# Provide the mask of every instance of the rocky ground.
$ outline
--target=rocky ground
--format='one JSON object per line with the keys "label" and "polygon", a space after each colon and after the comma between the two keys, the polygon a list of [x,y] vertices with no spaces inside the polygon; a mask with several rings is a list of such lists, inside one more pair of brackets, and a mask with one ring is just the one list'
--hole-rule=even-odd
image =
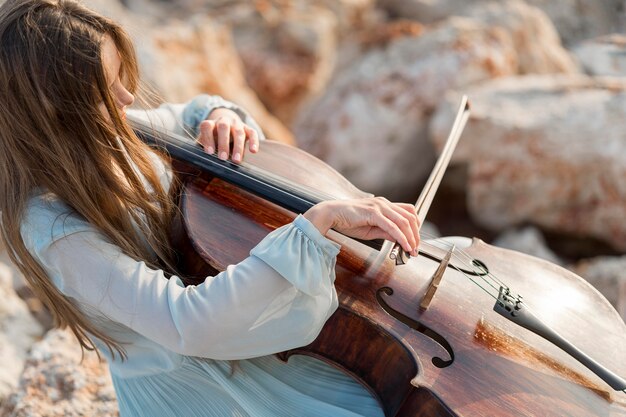
{"label": "rocky ground", "polygon": [[[258,120],[269,137],[301,147],[329,163],[360,188],[396,200],[415,201],[447,136],[459,97],[467,93],[473,110],[445,180],[429,214],[428,235],[475,235],[489,243],[538,256],[572,270],[593,284],[626,319],[626,152],[626,37],[623,33],[626,3],[621,0],[512,0],[491,2],[484,0],[255,0],[85,0],[86,4],[122,23],[135,39],[142,73],[154,95],[143,96],[150,102],[180,102],[204,92],[221,95],[246,107]],[[51,329],[50,318],[0,249],[0,416],[117,416],[115,398],[105,364],[88,352],[82,362],[79,347],[66,331]]]}

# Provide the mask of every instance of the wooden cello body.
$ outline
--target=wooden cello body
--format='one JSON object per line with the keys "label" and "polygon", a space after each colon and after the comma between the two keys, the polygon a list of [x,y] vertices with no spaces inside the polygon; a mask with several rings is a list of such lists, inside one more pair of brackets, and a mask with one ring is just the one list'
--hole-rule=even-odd
{"label": "wooden cello body", "polygon": [[[462,255],[451,261],[427,310],[420,309],[419,304],[445,251],[433,245],[401,267],[370,247],[332,231],[327,236],[342,245],[336,268],[336,284],[341,306],[327,323],[318,338],[311,345],[278,354],[286,361],[291,354],[307,354],[329,362],[357,378],[377,397],[388,417],[455,416],[626,416],[626,394],[614,390],[587,368],[550,342],[493,312],[494,300],[482,287],[480,274],[472,274],[472,264],[488,268],[490,273],[506,281],[545,323],[618,375],[626,375],[626,325],[605,298],[582,278],[556,265],[524,254],[491,246],[478,239],[472,239]],[[190,277],[197,276],[197,281],[247,257],[249,252],[268,232],[293,220],[296,213],[189,165],[188,161],[174,160],[173,165],[186,179],[180,202],[184,220],[179,235],[182,270]],[[247,162],[280,178],[287,178],[310,189],[322,189],[333,198],[354,198],[366,195],[322,162],[295,148],[269,142],[258,155],[247,155]]]}

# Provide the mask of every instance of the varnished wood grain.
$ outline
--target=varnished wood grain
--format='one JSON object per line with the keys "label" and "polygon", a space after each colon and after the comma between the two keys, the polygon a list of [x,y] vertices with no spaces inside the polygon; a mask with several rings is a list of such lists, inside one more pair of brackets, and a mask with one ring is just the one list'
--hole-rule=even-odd
{"label": "varnished wood grain", "polygon": [[[418,306],[437,264],[423,257],[412,258],[406,266],[396,267],[373,250],[338,234],[329,233],[343,248],[338,258],[336,285],[342,305],[312,345],[282,355],[307,351],[314,356],[323,357],[353,374],[375,393],[384,405],[387,416],[573,416],[626,416],[626,395],[615,392],[591,372],[552,344],[508,321],[491,310],[495,301],[458,271],[448,269],[428,310],[420,311]],[[526,302],[540,318],[592,357],[622,376],[626,375],[626,326],[606,300],[581,278],[553,264],[515,252],[495,248],[476,239],[468,251],[469,257],[480,259],[516,292],[523,294]],[[182,206],[190,239],[196,251],[214,269],[223,270],[227,265],[241,261],[268,232],[292,220],[295,215],[218,180],[198,181],[186,188]],[[432,357],[443,355],[441,345],[388,315],[376,301],[376,291],[384,285],[394,289],[394,294],[387,300],[393,308],[439,332],[454,349],[455,361],[447,368],[438,368],[432,364]],[[190,259],[190,266],[199,263]]]}

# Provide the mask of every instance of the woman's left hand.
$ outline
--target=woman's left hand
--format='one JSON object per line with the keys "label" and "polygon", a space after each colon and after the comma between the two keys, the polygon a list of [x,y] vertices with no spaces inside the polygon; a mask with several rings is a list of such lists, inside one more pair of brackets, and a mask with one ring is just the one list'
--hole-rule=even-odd
{"label": "woman's left hand", "polygon": [[[208,153],[213,154],[217,148],[217,155],[222,161],[231,158],[233,162],[238,163],[242,161],[245,150],[246,141],[248,141],[248,148],[252,153],[256,153],[259,148],[259,138],[256,130],[246,125],[234,111],[224,108],[219,108],[212,111],[207,119],[201,122],[199,126],[199,134],[196,140],[204,149]],[[231,151],[231,141],[232,143],[232,154]]]}

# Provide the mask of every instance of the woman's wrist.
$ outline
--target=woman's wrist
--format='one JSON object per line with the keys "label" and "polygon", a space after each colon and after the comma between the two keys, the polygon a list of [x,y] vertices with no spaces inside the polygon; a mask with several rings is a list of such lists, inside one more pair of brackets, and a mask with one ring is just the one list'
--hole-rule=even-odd
{"label": "woman's wrist", "polygon": [[215,120],[221,117],[234,117],[240,119],[243,123],[243,120],[239,114],[233,110],[225,106],[221,106],[213,108],[207,116],[205,120]]}
{"label": "woman's wrist", "polygon": [[326,207],[327,203],[319,203],[308,210],[302,215],[310,222],[319,230],[321,234],[325,236],[329,229],[331,229],[333,225],[333,219],[330,210]]}

